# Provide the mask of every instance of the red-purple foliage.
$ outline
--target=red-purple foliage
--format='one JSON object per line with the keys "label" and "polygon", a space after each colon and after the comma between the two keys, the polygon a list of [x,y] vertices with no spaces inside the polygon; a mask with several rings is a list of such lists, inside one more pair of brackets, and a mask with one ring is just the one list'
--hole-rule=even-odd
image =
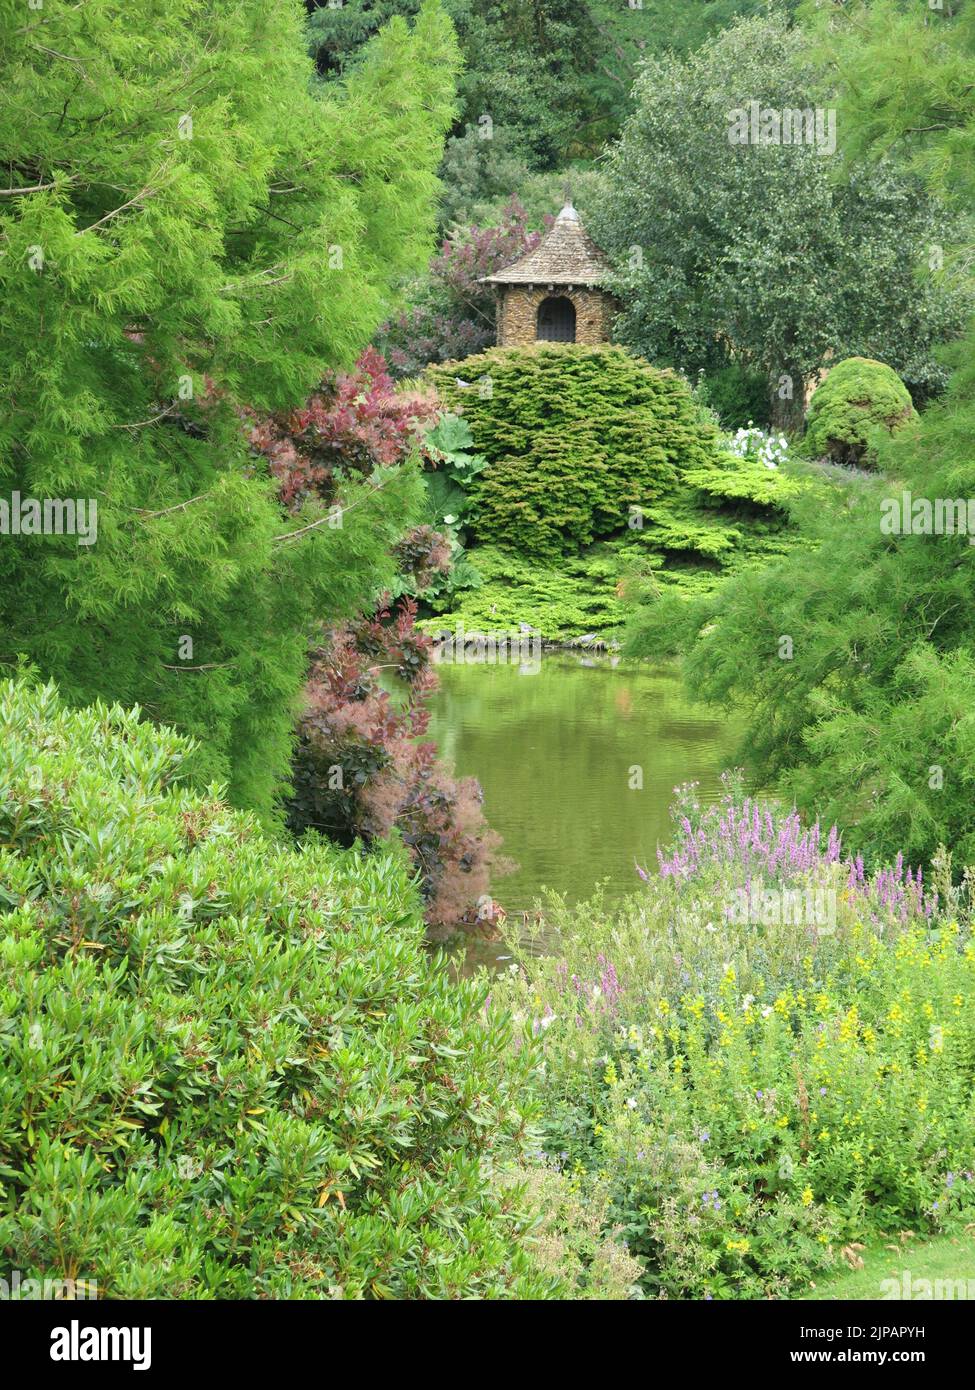
{"label": "red-purple foliage", "polygon": [[[473,779],[454,780],[438,760],[435,744],[423,740],[430,719],[425,699],[437,686],[430,662],[431,640],[414,629],[416,605],[405,599],[394,616],[389,611],[334,629],[313,658],[294,769],[295,794],[290,809],[290,826],[297,832],[312,828],[347,845],[358,837],[368,843],[398,830],[419,873],[428,924],[440,932],[495,916],[483,911],[501,839],[484,822],[479,784]],[[381,671],[396,672],[401,686],[395,692],[381,682]]]}
{"label": "red-purple foliage", "polygon": [[[500,840],[484,823],[480,788],[474,779],[455,780],[438,760],[435,744],[422,740],[430,717],[425,701],[438,684],[430,663],[431,640],[415,630],[416,605],[407,599],[394,614],[384,605],[377,613],[327,629],[321,645],[312,655],[293,773],[294,796],[289,808],[289,823],[295,832],[313,828],[343,844],[381,839],[398,829],[418,871],[429,925],[440,931],[475,922],[487,896],[489,875]],[[349,374],[330,373],[302,409],[251,424],[251,444],[268,458],[284,506],[294,512],[312,495],[332,505],[340,496],[343,479],[402,463],[420,443],[422,434],[441,409],[434,395],[397,394],[380,352],[368,348]],[[394,550],[401,571],[419,588],[450,565],[450,542],[426,524],[406,531]],[[394,694],[381,683],[382,671],[397,673],[400,689]]]}
{"label": "red-purple foliage", "polygon": [[377,338],[386,353],[391,368],[397,376],[415,376],[427,363],[461,359],[479,352],[493,343],[495,335],[495,306],[492,288],[480,283],[481,277],[490,275],[536,247],[542,234],[528,229],[526,211],[514,197],[505,208],[499,226],[487,228],[470,227],[444,241],[429,265],[429,283],[420,302],[380,327]]}
{"label": "red-purple foliage", "polygon": [[427,524],[409,530],[394,547],[393,552],[399,567],[399,574],[410,578],[415,591],[422,594],[436,576],[449,571],[451,560],[451,548],[447,537]]}
{"label": "red-purple foliage", "polygon": [[295,509],[313,492],[333,502],[343,475],[351,473],[368,476],[378,467],[398,465],[418,446],[423,429],[433,422],[441,408],[433,392],[428,397],[417,393],[397,395],[383,356],[374,348],[366,348],[350,373],[328,373],[317,390],[300,409],[261,420],[252,429],[249,442],[269,459],[271,473],[278,479],[281,499],[289,509]]}

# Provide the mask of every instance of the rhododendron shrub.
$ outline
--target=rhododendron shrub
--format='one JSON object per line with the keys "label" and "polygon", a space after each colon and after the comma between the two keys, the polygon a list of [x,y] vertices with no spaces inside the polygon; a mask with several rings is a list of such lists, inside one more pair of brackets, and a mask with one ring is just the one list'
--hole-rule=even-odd
{"label": "rhododendron shrub", "polygon": [[484,1016],[487,986],[451,978],[426,949],[424,923],[401,854],[341,850],[323,842],[290,847],[261,832],[254,817],[181,785],[192,750],[189,740],[117,706],[68,710],[52,687],[21,681],[0,683],[0,1267],[28,1278],[74,1280],[110,1299],[535,1299],[551,1293],[554,1282],[526,1246],[520,1196],[493,1176],[519,1158],[535,1115],[525,1077],[531,1058],[509,1056],[510,1023]]}

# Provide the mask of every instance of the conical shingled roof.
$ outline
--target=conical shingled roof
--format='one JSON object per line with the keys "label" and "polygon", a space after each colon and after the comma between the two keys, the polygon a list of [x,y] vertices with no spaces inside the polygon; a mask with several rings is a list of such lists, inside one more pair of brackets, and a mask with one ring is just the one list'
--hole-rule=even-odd
{"label": "conical shingled roof", "polygon": [[483,283],[506,284],[557,284],[596,285],[608,269],[606,260],[584,229],[578,213],[568,201],[560,212],[554,224],[535,249],[496,273],[482,278]]}

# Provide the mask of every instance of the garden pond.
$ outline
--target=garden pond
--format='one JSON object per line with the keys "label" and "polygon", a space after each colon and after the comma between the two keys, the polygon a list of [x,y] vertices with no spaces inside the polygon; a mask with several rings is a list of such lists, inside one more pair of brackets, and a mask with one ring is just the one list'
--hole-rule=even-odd
{"label": "garden pond", "polygon": [[492,884],[494,896],[510,916],[533,911],[537,897],[550,888],[572,903],[587,899],[600,883],[606,903],[617,902],[640,887],[636,864],[656,871],[658,846],[671,840],[670,807],[678,784],[697,781],[701,802],[713,801],[721,792],[720,774],[732,758],[736,732],[732,718],[689,700],[676,666],[623,662],[616,656],[555,652],[526,663],[473,661],[469,651],[464,662],[439,662],[440,690],[432,697],[429,735],[459,776],[475,776],[483,789],[487,822],[504,838],[503,854],[518,866]]}

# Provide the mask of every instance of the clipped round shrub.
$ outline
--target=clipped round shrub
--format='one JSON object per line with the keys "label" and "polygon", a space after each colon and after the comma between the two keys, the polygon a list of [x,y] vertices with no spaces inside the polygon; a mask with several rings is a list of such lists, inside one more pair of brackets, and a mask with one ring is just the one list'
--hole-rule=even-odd
{"label": "clipped round shrub", "polygon": [[402,855],[339,850],[318,841],[298,849],[265,839],[253,817],[175,785],[190,743],[119,708],[65,709],[53,688],[7,681],[0,696],[0,1277],[79,1281],[81,1296],[128,1298],[479,1298],[544,1296],[552,1285],[529,1264],[510,1191],[494,1190],[486,1176],[533,1117],[526,1084],[529,1055],[511,1051],[507,1019],[484,1011],[486,986],[454,981],[425,949],[423,920]]}
{"label": "clipped round shrub", "polygon": [[476,449],[489,463],[471,484],[472,532],[480,542],[495,543],[524,554],[553,558],[627,527],[633,508],[647,508],[678,488],[684,470],[714,465],[717,430],[702,420],[685,379],[614,346],[538,345],[522,348],[497,348],[463,361],[427,369],[443,400],[468,420]]}
{"label": "clipped round shrub", "polygon": [[808,411],[803,450],[816,457],[823,457],[839,464],[869,466],[875,462],[875,451],[871,441],[878,429],[893,433],[915,416],[910,394],[896,373],[886,364],[869,358],[851,357],[834,366],[813,395]]}

